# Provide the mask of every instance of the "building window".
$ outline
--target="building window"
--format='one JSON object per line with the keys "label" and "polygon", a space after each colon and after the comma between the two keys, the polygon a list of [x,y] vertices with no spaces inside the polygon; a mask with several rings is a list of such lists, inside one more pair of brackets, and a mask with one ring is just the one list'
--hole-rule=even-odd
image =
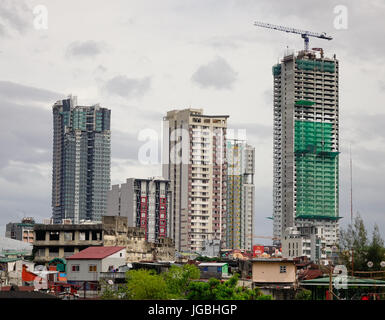
{"label": "building window", "polygon": [[95,265],[89,265],[89,272],[97,272],[97,266]]}
{"label": "building window", "polygon": [[286,273],[286,266],[280,266],[280,273]]}
{"label": "building window", "polygon": [[80,266],[78,265],[72,265],[72,272],[79,272],[80,270]]}
{"label": "building window", "polygon": [[74,233],[72,232],[65,232],[64,235],[64,240],[67,241],[73,241],[74,239]]}

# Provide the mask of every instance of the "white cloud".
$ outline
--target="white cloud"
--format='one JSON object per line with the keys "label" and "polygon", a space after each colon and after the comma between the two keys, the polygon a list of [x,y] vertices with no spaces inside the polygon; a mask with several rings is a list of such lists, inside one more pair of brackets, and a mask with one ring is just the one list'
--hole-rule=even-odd
{"label": "white cloud", "polygon": [[106,50],[106,46],[103,42],[99,42],[91,40],[90,40],[82,42],[78,41],[70,43],[67,48],[66,55],[68,57],[81,57],[79,58],[88,57],[92,57],[100,54]]}
{"label": "white cloud", "polygon": [[139,78],[129,78],[123,75],[118,75],[108,80],[104,85],[103,90],[111,95],[116,95],[125,98],[142,96],[144,94],[150,89],[151,77]]}
{"label": "white cloud", "polygon": [[199,67],[192,77],[193,81],[203,88],[227,89],[231,89],[233,85],[237,78],[237,74],[227,62],[226,60],[221,57],[216,57],[215,59],[206,64]]}

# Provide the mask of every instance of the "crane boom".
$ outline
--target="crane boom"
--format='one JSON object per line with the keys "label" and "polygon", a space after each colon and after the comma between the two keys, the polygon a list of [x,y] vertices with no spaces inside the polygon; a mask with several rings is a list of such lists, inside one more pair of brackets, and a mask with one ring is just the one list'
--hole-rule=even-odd
{"label": "crane boom", "polygon": [[321,33],[318,33],[310,31],[303,30],[287,27],[272,24],[261,22],[256,21],[254,24],[256,26],[286,32],[290,33],[301,34],[301,36],[304,40],[304,43],[305,51],[309,51],[309,37],[314,37],[328,40],[332,40],[333,39],[330,35],[329,37],[325,32]]}

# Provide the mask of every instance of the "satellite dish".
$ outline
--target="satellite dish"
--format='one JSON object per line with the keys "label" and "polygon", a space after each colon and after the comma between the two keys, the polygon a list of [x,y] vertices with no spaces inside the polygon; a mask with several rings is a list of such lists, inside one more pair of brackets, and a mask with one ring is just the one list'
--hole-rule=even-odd
{"label": "satellite dish", "polygon": [[385,261],[381,261],[380,264],[381,267],[385,267]]}
{"label": "satellite dish", "polygon": [[369,261],[367,264],[367,265],[369,268],[373,267],[373,262]]}
{"label": "satellite dish", "polygon": [[112,280],[108,280],[108,284],[113,285],[114,284]]}
{"label": "satellite dish", "polygon": [[45,271],[46,269],[47,268],[43,265],[36,265],[34,270],[37,271]]}

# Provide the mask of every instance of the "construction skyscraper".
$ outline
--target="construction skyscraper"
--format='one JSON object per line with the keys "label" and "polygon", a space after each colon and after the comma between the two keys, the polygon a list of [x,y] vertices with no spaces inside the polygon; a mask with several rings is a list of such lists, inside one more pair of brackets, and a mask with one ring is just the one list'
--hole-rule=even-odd
{"label": "construction skyscraper", "polygon": [[338,240],[338,230],[339,208],[338,198],[339,186],[338,179],[339,167],[338,163],[339,147],[339,84],[339,63],[335,56],[331,58],[326,58],[322,49],[318,49],[320,53],[310,50],[303,50],[296,54],[287,52],[281,62],[273,66],[274,88],[274,181],[273,190],[274,206],[273,217],[274,223],[273,232],[275,238],[282,238],[288,228],[297,228],[303,236],[314,231],[321,234],[328,248],[332,247]]}
{"label": "construction skyscraper", "polygon": [[78,223],[82,220],[101,221],[102,215],[106,214],[107,193],[110,187],[110,110],[97,105],[89,106],[78,106],[76,97],[70,97],[66,99],[57,101],[53,106],[53,164],[52,187],[52,214],[54,223],[61,223],[65,219],[70,219],[72,223]]}

